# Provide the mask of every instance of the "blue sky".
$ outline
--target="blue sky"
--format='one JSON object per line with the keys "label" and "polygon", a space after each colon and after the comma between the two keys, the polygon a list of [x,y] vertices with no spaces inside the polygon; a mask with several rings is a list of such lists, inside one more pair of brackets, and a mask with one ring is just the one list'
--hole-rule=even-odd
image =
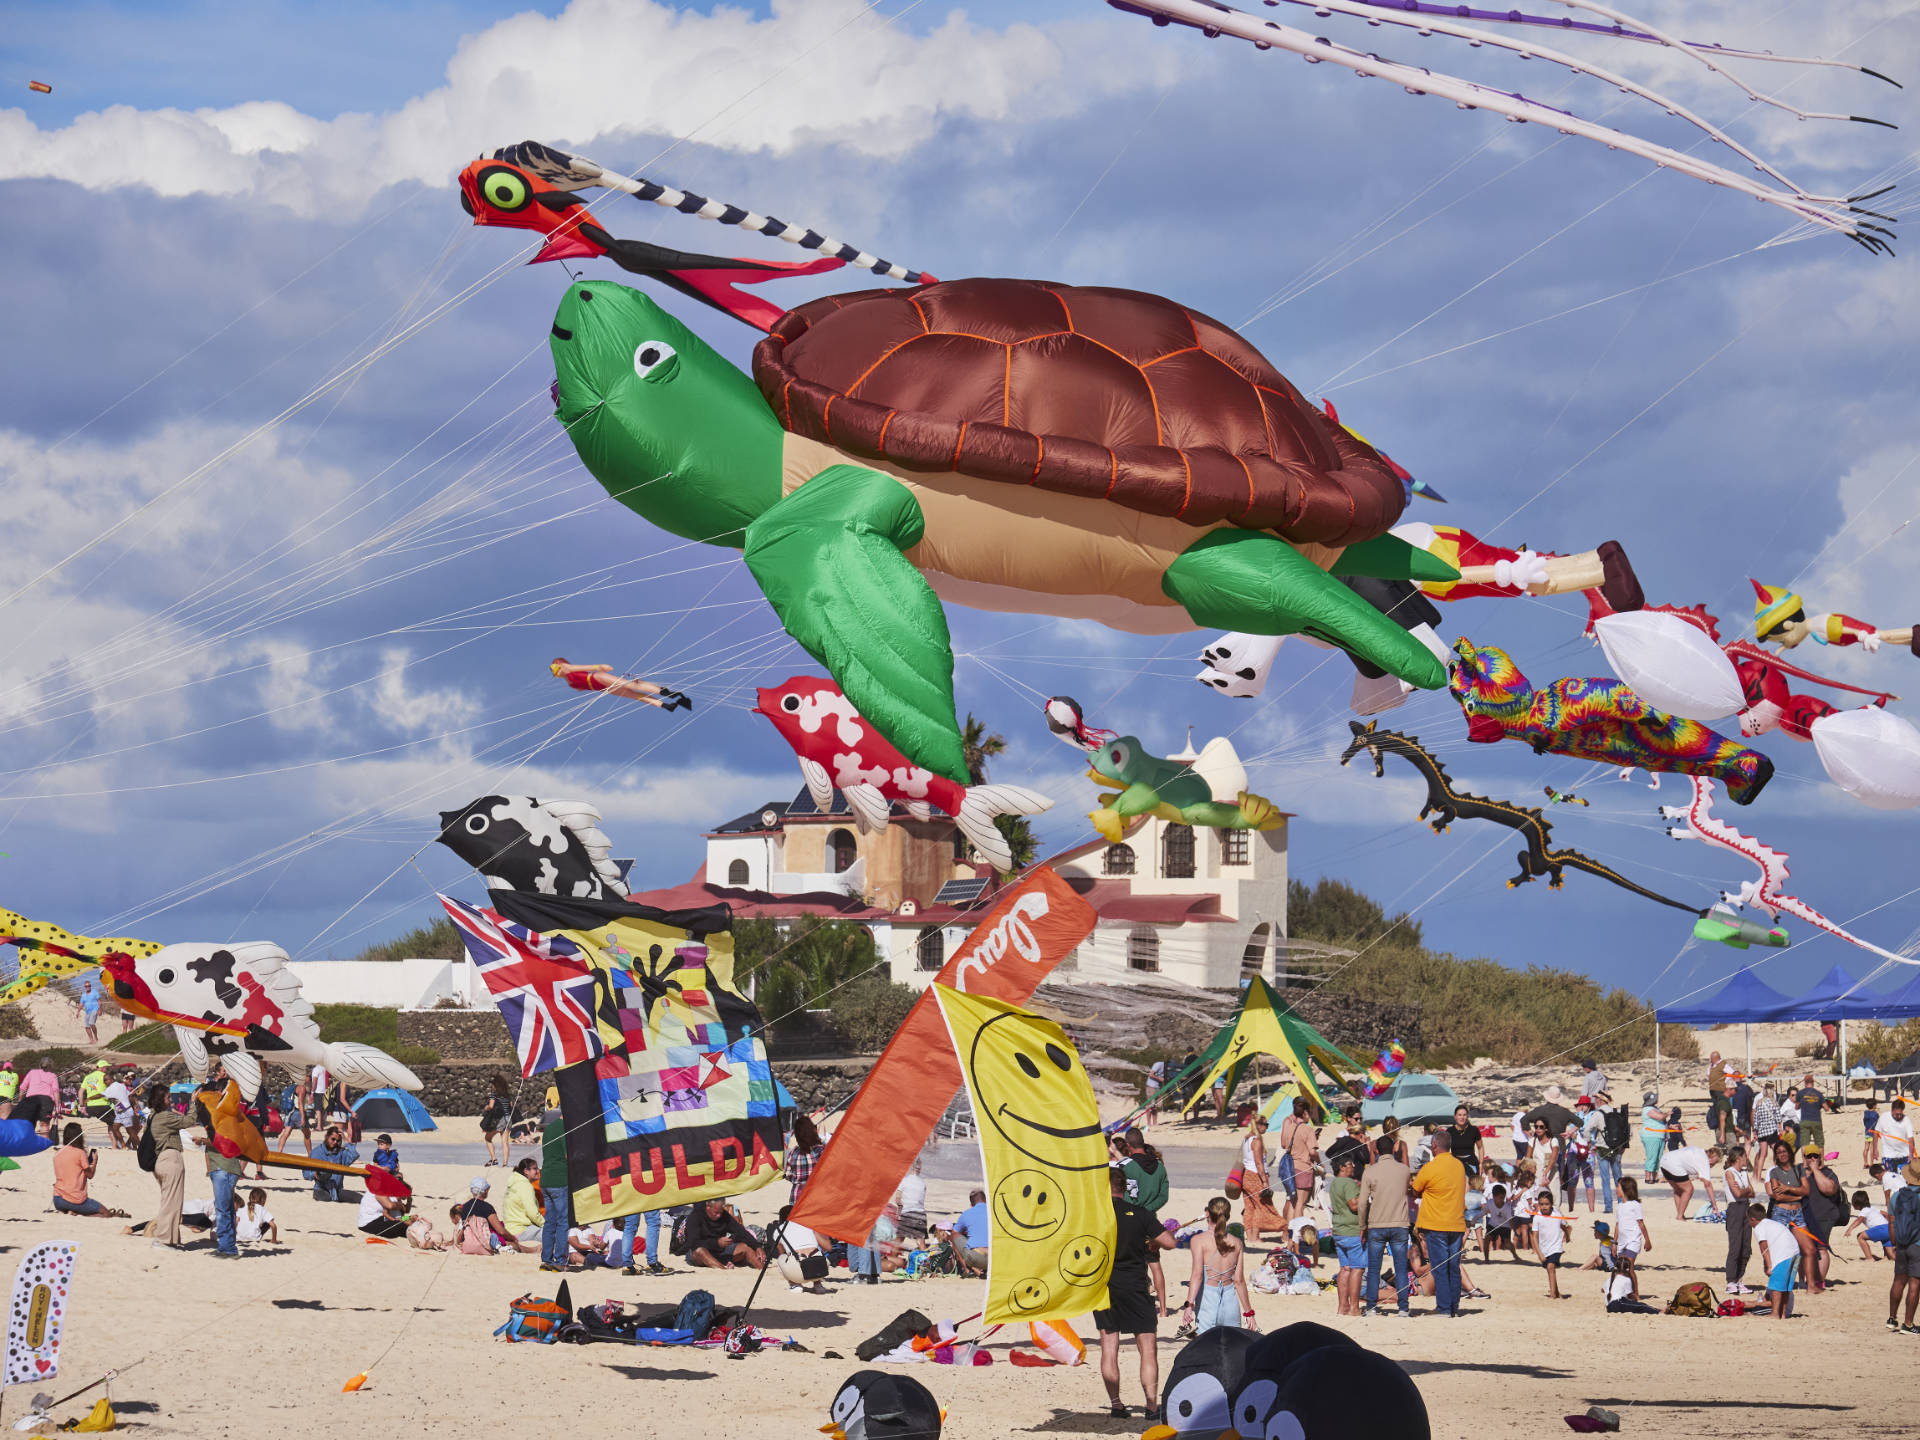
{"label": "blue sky", "polygon": [[[274,938],[299,955],[344,954],[428,917],[433,887],[474,887],[430,841],[435,812],[501,787],[594,799],[647,882],[676,882],[698,866],[700,829],[798,787],[790,754],[749,706],[752,687],[818,668],[783,635],[735,557],[667,539],[603,497],[547,414],[545,333],[566,273],[510,266],[519,239],[467,225],[450,182],[472,154],[529,136],[795,220],[936,273],[1029,275],[1165,292],[1243,329],[1285,372],[1451,499],[1412,515],[1562,552],[1621,539],[1653,600],[1709,604],[1733,629],[1751,614],[1750,573],[1891,627],[1913,618],[1920,318],[1911,260],[1875,260],[1833,236],[1767,246],[1789,228],[1779,212],[1590,145],[1079,2],[942,8],[801,0],[767,9],[607,3],[564,6],[16,6],[0,54],[0,298],[13,340],[0,357],[0,477],[10,501],[8,592],[88,546],[6,607],[0,650],[0,899],[40,919],[161,939]],[[1509,962],[1565,965],[1669,998],[1733,971],[1737,952],[1684,944],[1686,922],[1583,876],[1508,892],[1515,838],[1468,825],[1429,835],[1410,778],[1340,771],[1350,673],[1343,659],[1290,643],[1261,701],[1213,697],[1191,682],[1206,632],[1150,642],[1064,622],[953,611],[960,699],[1013,742],[997,773],[1057,797],[1040,830],[1050,847],[1084,836],[1089,789],[1038,720],[1038,696],[1074,693],[1096,721],[1165,750],[1231,731],[1260,790],[1295,812],[1294,873],[1339,875],[1420,916],[1432,942]],[[1792,856],[1797,894],[1892,949],[1920,929],[1909,813],[1873,813],[1827,784],[1810,746],[1768,738],[1780,777],[1739,823]],[[1669,841],[1654,807],[1680,798],[1509,747],[1469,746],[1451,701],[1423,695],[1385,721],[1436,744],[1465,787],[1511,797],[1580,782],[1592,808],[1556,814],[1556,837],[1700,904],[1747,877],[1738,863]],[[1779,120],[1668,55],[1590,50],[1710,115],[1815,186],[1848,192],[1911,169],[1910,133]],[[1705,2],[1651,8],[1703,38],[1860,57],[1905,79],[1919,49],[1890,2],[1793,6],[1764,16]],[[1338,38],[1541,96],[1680,147],[1696,136],[1592,81],[1326,19]],[[1606,671],[1572,600],[1452,605],[1446,632],[1506,646],[1535,681]],[[695,694],[693,717],[582,703],[545,673],[553,655],[632,666]],[[1800,104],[1916,122],[1908,95],[1849,72],[1762,70]],[[695,249],[786,257],[784,248],[619,199],[602,210],[614,232]],[[1804,928],[1759,974],[1786,989],[1864,956]],[[1841,677],[1913,692],[1909,655],[1819,658]],[[680,310],[743,365],[749,332]],[[852,282],[794,284],[787,301]]]}

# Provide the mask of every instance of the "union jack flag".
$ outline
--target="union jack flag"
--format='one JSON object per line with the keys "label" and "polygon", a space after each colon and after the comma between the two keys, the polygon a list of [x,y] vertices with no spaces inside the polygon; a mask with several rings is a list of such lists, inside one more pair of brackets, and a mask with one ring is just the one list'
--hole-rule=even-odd
{"label": "union jack flag", "polygon": [[488,987],[512,1035],[525,1075],[597,1059],[605,1047],[595,1024],[595,975],[581,948],[561,935],[545,935],[444,895],[439,897],[460,933],[471,958]]}

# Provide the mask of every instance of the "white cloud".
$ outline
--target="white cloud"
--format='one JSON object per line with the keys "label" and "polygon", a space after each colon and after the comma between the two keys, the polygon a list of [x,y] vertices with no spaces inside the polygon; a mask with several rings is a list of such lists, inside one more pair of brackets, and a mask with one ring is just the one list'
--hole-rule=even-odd
{"label": "white cloud", "polygon": [[480,150],[530,137],[573,146],[637,135],[673,136],[728,150],[783,155],[807,146],[839,145],[865,156],[896,157],[922,144],[949,118],[1022,121],[1074,112],[1101,95],[1170,83],[1184,64],[1176,47],[1128,43],[1145,37],[1101,19],[995,29],[973,25],[958,10],[924,36],[840,0],[776,0],[764,19],[730,7],[703,14],[645,0],[577,0],[559,15],[517,14],[461,41],[448,66],[446,84],[388,113],[317,120],[276,101],[189,111],[118,106],[80,116],[62,130],[40,131],[20,109],[0,110],[0,179],[46,175],[98,189],[144,184],[162,195],[249,195],[307,214],[358,208],[383,185],[411,181],[442,187]]}
{"label": "white cloud", "polygon": [[447,688],[413,689],[405,674],[412,656],[406,648],[396,647],[383,650],[378,678],[365,698],[369,709],[388,727],[412,735],[447,732],[467,724],[480,714],[482,708],[472,696]]}

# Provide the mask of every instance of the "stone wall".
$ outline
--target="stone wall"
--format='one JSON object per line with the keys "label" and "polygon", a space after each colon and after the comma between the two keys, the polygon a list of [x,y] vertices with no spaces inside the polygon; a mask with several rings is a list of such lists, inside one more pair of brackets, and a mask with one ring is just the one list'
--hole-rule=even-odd
{"label": "stone wall", "polygon": [[397,1022],[398,1039],[403,1044],[423,1047],[436,1051],[445,1061],[515,1061],[515,1050],[505,1023],[497,1010],[435,1009],[401,1010]]}
{"label": "stone wall", "polygon": [[477,1117],[485,1106],[495,1074],[506,1079],[511,1097],[517,1095],[515,1114],[521,1117],[537,1117],[543,1107],[545,1090],[551,1082],[551,1071],[522,1080],[517,1061],[510,1054],[503,1062],[454,1062],[417,1068],[423,1086],[418,1095],[436,1119],[444,1116]]}

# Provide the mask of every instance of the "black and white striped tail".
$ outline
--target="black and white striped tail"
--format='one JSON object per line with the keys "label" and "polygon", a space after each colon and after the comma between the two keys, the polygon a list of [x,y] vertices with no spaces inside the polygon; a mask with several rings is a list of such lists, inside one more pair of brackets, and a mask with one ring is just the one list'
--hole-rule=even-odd
{"label": "black and white striped tail", "polygon": [[532,140],[497,149],[491,158],[522,167],[561,189],[574,190],[596,186],[620,190],[667,208],[779,239],[868,271],[911,284],[933,283],[935,277],[903,267],[810,229],[636,176],[631,178],[587,160]]}

